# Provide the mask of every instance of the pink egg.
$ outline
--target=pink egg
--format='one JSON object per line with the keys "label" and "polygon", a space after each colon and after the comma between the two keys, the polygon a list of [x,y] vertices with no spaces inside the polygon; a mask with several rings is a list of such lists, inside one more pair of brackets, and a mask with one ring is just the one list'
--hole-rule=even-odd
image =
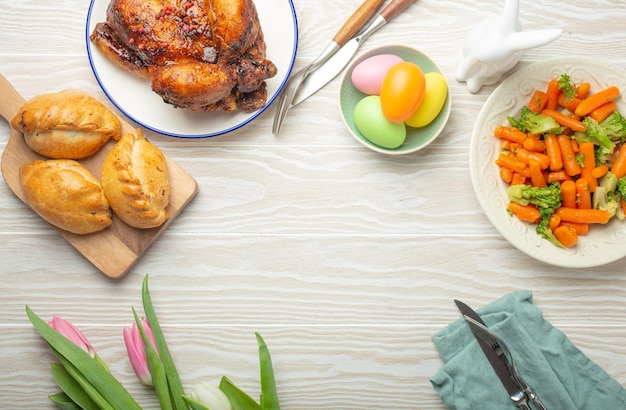
{"label": "pink egg", "polygon": [[368,58],[356,65],[351,74],[351,80],[355,88],[368,95],[379,95],[383,80],[386,74],[391,67],[400,62],[404,61],[401,57],[390,54],[380,54]]}

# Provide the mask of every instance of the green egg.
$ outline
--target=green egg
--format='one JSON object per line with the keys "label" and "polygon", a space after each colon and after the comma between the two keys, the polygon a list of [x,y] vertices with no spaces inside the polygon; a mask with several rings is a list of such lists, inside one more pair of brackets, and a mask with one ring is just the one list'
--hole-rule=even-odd
{"label": "green egg", "polygon": [[383,114],[380,101],[380,97],[375,95],[365,97],[357,103],[354,113],[354,122],[357,129],[367,140],[381,147],[391,149],[396,148],[403,144],[406,138],[406,126],[403,122],[395,123],[388,120]]}

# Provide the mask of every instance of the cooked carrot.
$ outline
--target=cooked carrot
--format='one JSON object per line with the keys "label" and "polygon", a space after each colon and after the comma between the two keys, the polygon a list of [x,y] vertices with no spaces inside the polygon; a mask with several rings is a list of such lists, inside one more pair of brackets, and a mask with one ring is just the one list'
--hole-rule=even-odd
{"label": "cooked carrot", "polygon": [[540,169],[544,169],[548,168],[550,161],[549,157],[545,154],[527,150],[528,149],[520,148],[516,152],[516,156],[518,160],[529,165],[531,160],[537,161],[540,167]]}
{"label": "cooked carrot", "polygon": [[593,177],[592,173],[596,165],[595,154],[595,145],[591,142],[584,142],[579,145],[579,152],[583,156],[582,160],[583,164],[581,168],[581,172],[580,176],[585,179],[589,185],[589,192],[594,193],[598,184],[597,179]]}
{"label": "cooked carrot", "polygon": [[514,172],[513,175],[511,183],[511,185],[524,184],[526,183],[526,177],[520,173]]}
{"label": "cooked carrot", "polygon": [[514,127],[502,126],[498,126],[494,131],[494,135],[497,137],[509,140],[516,143],[523,144],[523,143],[527,136],[527,134]]}
{"label": "cooked carrot", "polygon": [[531,151],[538,152],[542,153],[545,149],[545,142],[543,141],[537,136],[531,134],[530,133],[524,141],[522,145],[526,150]]}
{"label": "cooked carrot", "polygon": [[585,99],[589,94],[591,86],[589,82],[581,82],[576,88],[576,97],[581,100]]}
{"label": "cooked carrot", "polygon": [[508,209],[516,216],[521,220],[527,222],[533,223],[537,223],[541,218],[540,213],[536,206],[531,204],[525,205],[519,204],[521,203],[511,201],[508,205]]}
{"label": "cooked carrot", "polygon": [[606,224],[610,218],[609,212],[605,210],[595,209],[582,209],[566,207],[561,207],[556,210],[556,213],[560,216],[562,221],[581,223],[595,223]]}
{"label": "cooked carrot", "polygon": [[558,104],[565,108],[571,112],[574,113],[581,101],[579,98],[572,96],[567,96],[563,91],[559,91],[559,95],[557,100]]}
{"label": "cooked carrot", "polygon": [[513,176],[513,172],[510,168],[504,167],[500,167],[500,176],[502,180],[509,184],[512,182]]}
{"label": "cooked carrot", "polygon": [[571,141],[568,136],[564,135],[559,135],[557,139],[561,152],[564,168],[567,174],[571,176],[575,176],[581,174],[581,169],[580,165],[576,161],[576,157]]}
{"label": "cooked carrot", "polygon": [[611,172],[617,177],[620,178],[626,176],[626,144],[623,144],[619,150],[619,152],[611,168]]}
{"label": "cooked carrot", "polygon": [[550,171],[547,175],[547,183],[550,184],[556,182],[560,182],[562,183],[564,181],[569,180],[573,181],[573,178],[568,175],[567,174],[564,170],[560,170],[558,171]]}
{"label": "cooked carrot", "polygon": [[527,164],[526,164],[511,156],[501,153],[495,162],[497,165],[509,168],[513,171],[525,176],[529,174],[528,173]]}
{"label": "cooked carrot", "polygon": [[589,229],[589,224],[587,223],[577,223],[573,222],[561,221],[561,225],[569,226],[570,227],[574,229],[578,234],[579,235],[585,235],[588,233]]}
{"label": "cooked carrot", "polygon": [[576,186],[577,198],[578,209],[588,209],[592,208],[592,202],[590,190],[588,182],[585,178],[580,178],[575,182]]}
{"label": "cooked carrot", "polygon": [[576,245],[578,241],[578,235],[576,231],[572,228],[566,225],[562,225],[558,227],[553,231],[555,238],[564,246],[568,248],[572,247]]}
{"label": "cooked carrot", "polygon": [[594,168],[591,173],[593,177],[597,179],[600,178],[608,173],[608,166],[606,165],[601,165],[599,166]]}
{"label": "cooked carrot", "polygon": [[534,113],[540,113],[544,109],[546,105],[548,100],[548,96],[546,92],[537,89],[533,93],[527,106],[530,111]]}
{"label": "cooked carrot", "polygon": [[582,122],[577,119],[568,116],[556,110],[544,109],[542,112],[543,115],[547,115],[553,118],[560,125],[572,129],[573,131],[577,131],[584,132],[586,129],[586,125]]}
{"label": "cooked carrot", "polygon": [[546,153],[549,158],[550,162],[549,166],[550,170],[555,171],[560,171],[563,167],[563,162],[559,145],[557,139],[556,135],[551,134],[544,137],[544,142]]}
{"label": "cooked carrot", "polygon": [[546,90],[547,100],[545,108],[554,110],[558,107],[559,86],[559,82],[555,79],[551,79],[549,82]]}
{"label": "cooked carrot", "polygon": [[577,208],[577,198],[576,183],[572,180],[566,180],[561,183],[562,203],[562,207],[573,208]]}
{"label": "cooked carrot", "polygon": [[555,213],[551,215],[548,221],[548,224],[549,228],[553,231],[561,224],[561,220],[560,216]]}
{"label": "cooked carrot", "polygon": [[601,122],[617,110],[617,104],[613,101],[611,101],[602,105],[590,112],[588,116],[592,118],[598,122]]}
{"label": "cooked carrot", "polygon": [[616,99],[620,95],[620,91],[618,87],[614,86],[610,86],[591,95],[582,100],[574,112],[575,114],[580,116],[584,116],[588,114],[595,109],[608,102]]}
{"label": "cooked carrot", "polygon": [[534,159],[530,159],[528,168],[532,185],[536,187],[545,187],[547,184],[546,180],[542,172],[542,169],[538,161]]}
{"label": "cooked carrot", "polygon": [[621,200],[620,198],[620,202],[621,208],[623,213],[626,214],[626,201],[622,198]]}

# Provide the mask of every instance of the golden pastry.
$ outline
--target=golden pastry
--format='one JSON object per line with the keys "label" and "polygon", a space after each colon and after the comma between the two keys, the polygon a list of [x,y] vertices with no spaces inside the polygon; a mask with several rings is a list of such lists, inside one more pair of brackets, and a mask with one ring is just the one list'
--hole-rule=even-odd
{"label": "golden pastry", "polygon": [[83,92],[74,90],[68,90],[55,93],[42,94],[31,99],[22,106],[11,122],[13,128],[23,133],[27,145],[34,151],[46,157],[58,159],[78,159],[87,157],[95,153],[111,138],[116,140],[120,138],[122,131],[122,125],[120,119],[105,105],[93,97]]}
{"label": "golden pastry", "polygon": [[76,234],[86,234],[100,231],[111,225],[112,221],[110,208],[100,183],[89,170],[76,161],[63,159],[52,159],[50,160],[37,160],[24,164],[20,168],[20,183],[25,196],[25,202],[46,221],[57,227]]}
{"label": "golden pastry", "polygon": [[146,139],[139,128],[131,132],[124,134],[107,155],[102,168],[101,178],[103,189],[113,211],[119,218],[129,225],[136,228],[151,228],[159,226],[169,218],[168,208],[170,193],[169,176],[165,159],[161,151]]}

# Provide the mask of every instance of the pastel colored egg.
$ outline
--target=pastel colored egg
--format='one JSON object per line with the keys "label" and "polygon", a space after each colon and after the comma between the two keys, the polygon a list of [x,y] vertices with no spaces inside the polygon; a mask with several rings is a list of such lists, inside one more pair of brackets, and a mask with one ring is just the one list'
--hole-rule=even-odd
{"label": "pastel colored egg", "polygon": [[448,89],[447,81],[444,76],[436,72],[430,72],[425,74],[425,89],[422,101],[417,109],[404,123],[411,127],[422,127],[431,123],[438,115],[442,109],[446,100]]}
{"label": "pastel colored egg", "polygon": [[357,129],[367,140],[383,148],[396,148],[403,144],[406,138],[406,127],[404,123],[395,123],[388,120],[384,115],[381,108],[381,101],[379,96],[366,96],[357,103],[354,112],[354,122]]}
{"label": "pastel colored egg", "polygon": [[425,86],[425,76],[423,71],[418,65],[411,62],[403,61],[392,66],[387,73],[383,81],[380,94],[382,110],[386,118],[392,122],[403,122],[411,116],[418,108],[424,96]]}
{"label": "pastel colored egg", "polygon": [[404,61],[401,57],[391,54],[380,54],[368,58],[359,63],[353,70],[351,74],[351,80],[355,88],[368,95],[380,95],[380,91],[383,80],[390,68],[396,64]]}

